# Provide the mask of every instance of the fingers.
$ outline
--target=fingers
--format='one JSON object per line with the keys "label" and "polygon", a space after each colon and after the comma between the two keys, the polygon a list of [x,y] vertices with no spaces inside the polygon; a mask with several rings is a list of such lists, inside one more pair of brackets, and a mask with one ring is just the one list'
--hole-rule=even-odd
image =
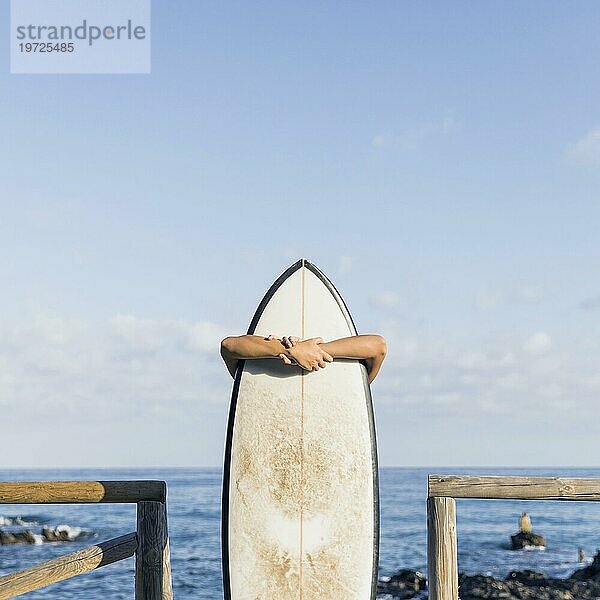
{"label": "fingers", "polygon": [[329,363],[333,362],[334,360],[332,356],[326,352],[323,351],[323,360]]}
{"label": "fingers", "polygon": [[283,362],[283,363],[287,365],[291,365],[294,364],[290,359],[289,357],[288,357],[283,353],[279,355],[279,357]]}
{"label": "fingers", "polygon": [[285,347],[289,349],[290,348],[295,346],[300,340],[300,338],[296,336],[284,336],[281,340],[281,341]]}

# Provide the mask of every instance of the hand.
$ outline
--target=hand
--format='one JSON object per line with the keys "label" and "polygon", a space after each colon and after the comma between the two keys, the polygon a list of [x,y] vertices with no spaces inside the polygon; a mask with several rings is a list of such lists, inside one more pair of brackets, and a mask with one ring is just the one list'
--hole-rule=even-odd
{"label": "hand", "polygon": [[294,346],[302,339],[296,336],[285,336],[280,340],[284,346],[288,349],[293,347]]}
{"label": "hand", "polygon": [[296,339],[291,346],[287,348],[287,352],[281,356],[283,361],[287,364],[296,364],[306,371],[315,371],[325,367],[327,363],[333,362],[333,357],[318,346],[323,343],[322,338],[311,338],[311,339],[300,341]]}
{"label": "hand", "polygon": [[[277,338],[272,334],[267,335],[263,339],[267,341],[271,341],[277,339],[286,348],[290,348],[294,346],[301,339],[296,336],[285,336],[282,338]],[[284,352],[278,355],[284,364],[291,365],[298,365],[295,361],[289,358]]]}
{"label": "hand", "polygon": [[[288,349],[293,347],[302,339],[296,336],[285,336],[280,340],[286,349]],[[283,363],[289,365],[298,365],[294,360],[290,359],[287,355],[282,353],[279,356]]]}

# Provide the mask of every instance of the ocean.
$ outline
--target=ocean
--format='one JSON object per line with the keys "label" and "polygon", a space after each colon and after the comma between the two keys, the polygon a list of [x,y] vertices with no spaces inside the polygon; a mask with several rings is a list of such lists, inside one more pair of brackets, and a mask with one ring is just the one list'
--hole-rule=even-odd
{"label": "ocean", "polygon": [[[459,570],[468,573],[486,573],[503,577],[513,569],[532,569],[554,576],[565,576],[580,566],[577,562],[578,547],[584,548],[589,562],[600,545],[600,507],[590,502],[458,500],[457,507]],[[175,598],[190,600],[216,600],[222,598],[220,559],[220,515],[221,469],[175,469],[158,469],[0,470],[0,481],[34,480],[160,479],[168,483],[168,511]],[[600,469],[530,468],[525,469],[447,468],[382,468],[380,473],[381,532],[380,577],[389,576],[402,567],[426,571],[426,490],[427,474],[505,474],[539,476],[600,477]],[[135,505],[93,505],[0,505],[0,528],[9,531],[28,529],[40,534],[42,526],[66,525],[81,532],[75,542],[32,545],[0,545],[0,574],[4,574],[135,530]],[[133,599],[133,558],[21,597],[31,599]],[[525,511],[530,514],[534,531],[547,537],[546,550],[511,551],[509,536],[517,531],[519,515]]]}

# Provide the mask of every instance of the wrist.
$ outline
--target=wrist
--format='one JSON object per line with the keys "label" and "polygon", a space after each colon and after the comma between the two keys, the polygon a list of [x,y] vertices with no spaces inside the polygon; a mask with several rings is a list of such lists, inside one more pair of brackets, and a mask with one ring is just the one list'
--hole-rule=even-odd
{"label": "wrist", "polygon": [[280,340],[276,338],[272,339],[268,340],[270,355],[275,358],[278,358],[281,354],[287,352],[284,346]]}

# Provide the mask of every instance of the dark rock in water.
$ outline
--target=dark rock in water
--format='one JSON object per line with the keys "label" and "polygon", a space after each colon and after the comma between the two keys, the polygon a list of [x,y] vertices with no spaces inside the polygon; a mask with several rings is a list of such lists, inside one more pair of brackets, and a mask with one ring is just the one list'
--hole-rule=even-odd
{"label": "dark rock in water", "polygon": [[0,544],[4,545],[7,544],[17,544],[21,543],[36,544],[36,537],[31,531],[27,530],[19,532],[14,533],[6,532],[0,529]]}
{"label": "dark rock in water", "polygon": [[548,578],[542,573],[529,570],[523,571],[512,571],[506,576],[505,581],[515,581],[531,586],[541,586],[548,585]]}
{"label": "dark rock in water", "polygon": [[591,564],[581,569],[577,570],[571,574],[570,579],[575,580],[581,581],[586,580],[600,581],[600,549],[596,554]]}
{"label": "dark rock in water", "polygon": [[407,599],[411,598],[420,592],[426,589],[426,577],[420,572],[408,569],[402,569],[396,573],[387,581],[378,583],[378,592],[382,594],[388,594],[395,598],[403,599]]}
{"label": "dark rock in water", "polygon": [[47,542],[57,542],[74,541],[82,531],[78,528],[73,528],[66,526],[60,526],[53,528],[45,526],[43,527],[41,536],[35,534],[29,530],[14,532],[8,532],[0,529],[0,545],[27,543],[28,544],[33,544]]}
{"label": "dark rock in water", "polygon": [[69,536],[69,531],[63,528],[58,527],[54,529],[46,526],[44,526],[42,530],[42,535],[45,541],[51,542],[64,541],[71,541],[74,539]]}
{"label": "dark rock in water", "polygon": [[515,550],[522,549],[526,547],[545,547],[546,543],[545,539],[543,536],[529,532],[521,532],[511,536],[512,547],[514,551]]}
{"label": "dark rock in water", "polygon": [[0,530],[0,544],[2,545],[16,543],[16,541],[15,536],[8,532],[6,532],[2,530]]}

